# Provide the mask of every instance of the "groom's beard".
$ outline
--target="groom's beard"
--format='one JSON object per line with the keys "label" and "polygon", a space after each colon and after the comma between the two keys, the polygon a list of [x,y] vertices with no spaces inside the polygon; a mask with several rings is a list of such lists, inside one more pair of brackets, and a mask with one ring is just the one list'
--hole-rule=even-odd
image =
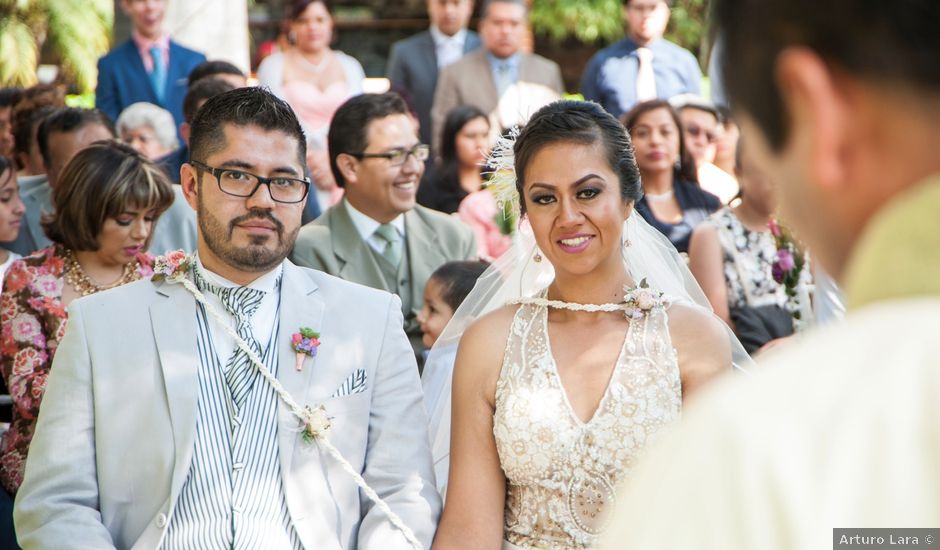
{"label": "groom's beard", "polygon": [[[248,272],[265,272],[277,267],[289,254],[300,228],[299,223],[288,229],[283,223],[266,210],[255,209],[231,220],[226,224],[213,215],[203,202],[203,196],[200,192],[197,196],[197,218],[202,237],[209,249],[219,258],[238,270]],[[232,237],[237,225],[253,219],[260,219],[272,223],[276,229],[276,238],[263,235],[250,235],[248,246],[236,246],[232,244]]]}

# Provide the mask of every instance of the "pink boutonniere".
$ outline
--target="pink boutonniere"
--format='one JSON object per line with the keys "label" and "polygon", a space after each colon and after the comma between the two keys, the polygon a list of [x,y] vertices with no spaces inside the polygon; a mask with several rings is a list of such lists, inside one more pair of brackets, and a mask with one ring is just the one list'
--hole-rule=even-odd
{"label": "pink boutonniere", "polygon": [[194,260],[193,256],[187,254],[181,250],[176,250],[155,258],[153,264],[153,272],[152,281],[157,282],[167,279],[172,282],[186,276]]}
{"label": "pink boutonniere", "polygon": [[315,357],[320,343],[320,333],[306,327],[301,327],[300,332],[292,334],[291,338],[292,348],[296,353],[296,362],[295,367],[297,371],[302,371],[303,363],[305,356]]}

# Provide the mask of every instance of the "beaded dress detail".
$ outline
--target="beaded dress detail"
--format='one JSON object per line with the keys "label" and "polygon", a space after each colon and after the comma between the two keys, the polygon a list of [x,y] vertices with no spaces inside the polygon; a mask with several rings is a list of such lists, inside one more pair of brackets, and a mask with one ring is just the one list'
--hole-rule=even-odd
{"label": "beaded dress detail", "polygon": [[630,473],[638,456],[655,432],[680,416],[681,386],[676,354],[668,332],[666,307],[657,307],[631,320],[609,384],[593,417],[586,423],[575,415],[558,375],[548,336],[548,307],[530,303],[520,306],[513,319],[495,395],[494,433],[499,457],[507,482],[503,538],[515,546],[557,549],[595,547],[604,528],[604,513],[613,503],[615,487]]}

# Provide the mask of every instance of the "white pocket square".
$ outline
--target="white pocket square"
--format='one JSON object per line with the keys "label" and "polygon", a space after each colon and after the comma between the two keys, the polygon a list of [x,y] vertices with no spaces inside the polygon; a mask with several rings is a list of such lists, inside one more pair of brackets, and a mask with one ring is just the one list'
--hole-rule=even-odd
{"label": "white pocket square", "polygon": [[331,396],[333,398],[347,396],[357,394],[365,391],[367,387],[367,377],[365,369],[358,369],[348,376]]}

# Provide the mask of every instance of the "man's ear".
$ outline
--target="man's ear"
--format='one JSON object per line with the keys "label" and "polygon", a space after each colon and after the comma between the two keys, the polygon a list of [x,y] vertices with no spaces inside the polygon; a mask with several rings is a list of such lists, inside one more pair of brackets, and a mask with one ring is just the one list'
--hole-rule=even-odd
{"label": "man's ear", "polygon": [[346,153],[340,153],[336,158],[336,164],[346,183],[355,183],[358,179],[358,172],[359,164],[358,159]]}
{"label": "man's ear", "polygon": [[198,176],[198,172],[195,167],[188,163],[184,163],[180,169],[180,184],[185,198],[192,209],[197,211]]}
{"label": "man's ear", "polygon": [[801,47],[794,47],[781,52],[776,64],[776,76],[787,116],[788,141],[783,147],[797,147],[806,164],[804,168],[808,180],[823,190],[831,192],[846,182],[846,169],[842,162],[845,148],[852,139],[853,128],[848,101],[840,75],[812,50]]}

